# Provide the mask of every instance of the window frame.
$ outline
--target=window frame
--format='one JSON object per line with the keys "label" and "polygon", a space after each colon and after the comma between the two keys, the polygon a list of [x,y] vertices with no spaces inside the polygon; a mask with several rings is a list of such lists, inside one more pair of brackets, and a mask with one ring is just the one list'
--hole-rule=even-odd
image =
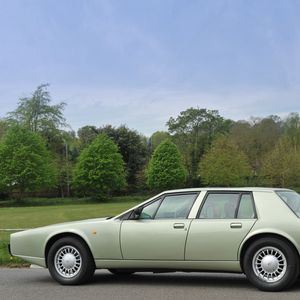
{"label": "window frame", "polygon": [[[196,216],[195,219],[202,220],[248,220],[257,219],[257,213],[254,199],[252,191],[238,191],[234,190],[230,191],[226,190],[226,191],[219,190],[213,191],[215,190],[210,190],[208,191],[207,191],[201,203]],[[235,218],[200,218],[200,215],[203,208],[205,204],[207,199],[210,194],[239,194],[239,196],[235,210],[234,217]],[[242,195],[250,195],[253,209],[254,213],[254,217],[245,219],[243,218],[237,218],[238,213],[240,206]]]}

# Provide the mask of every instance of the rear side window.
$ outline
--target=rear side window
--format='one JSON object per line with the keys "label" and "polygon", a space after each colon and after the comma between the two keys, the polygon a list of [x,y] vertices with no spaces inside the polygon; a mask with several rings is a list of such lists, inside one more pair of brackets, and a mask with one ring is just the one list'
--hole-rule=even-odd
{"label": "rear side window", "polygon": [[251,219],[255,217],[255,212],[253,204],[252,196],[249,194],[242,194],[240,201],[237,217],[237,218],[242,219]]}
{"label": "rear side window", "polygon": [[200,218],[209,219],[229,219],[234,218],[236,209],[237,207],[240,194],[236,193],[231,194],[229,193],[209,193],[201,210],[200,214]]}
{"label": "rear side window", "polygon": [[210,192],[206,197],[204,204],[201,209],[199,216],[200,219],[232,219],[236,218],[243,219],[250,219],[255,218],[255,211],[252,196],[250,193],[227,193],[229,192],[223,193],[217,192],[219,193]]}
{"label": "rear side window", "polygon": [[300,217],[300,195],[297,193],[293,191],[276,191],[277,194],[298,217]]}

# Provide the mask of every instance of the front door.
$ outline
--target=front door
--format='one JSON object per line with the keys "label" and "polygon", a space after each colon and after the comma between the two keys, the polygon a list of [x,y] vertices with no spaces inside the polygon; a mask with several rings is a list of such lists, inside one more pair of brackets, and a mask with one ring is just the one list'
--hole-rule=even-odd
{"label": "front door", "polygon": [[122,254],[124,259],[150,260],[184,260],[184,255],[185,245],[188,229],[192,220],[187,218],[191,208],[194,202],[197,197],[198,193],[179,193],[175,194],[167,194],[144,207],[138,220],[126,220],[122,221],[121,230],[121,246]]}

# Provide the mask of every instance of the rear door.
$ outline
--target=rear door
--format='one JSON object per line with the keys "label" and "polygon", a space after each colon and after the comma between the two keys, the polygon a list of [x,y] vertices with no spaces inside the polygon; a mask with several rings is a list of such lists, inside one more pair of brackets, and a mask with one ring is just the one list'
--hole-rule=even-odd
{"label": "rear door", "polygon": [[185,259],[188,260],[219,261],[230,261],[237,260],[239,246],[256,221],[256,215],[252,193],[244,192],[217,192],[209,191],[206,195],[200,208],[196,219],[192,221],[187,239]]}

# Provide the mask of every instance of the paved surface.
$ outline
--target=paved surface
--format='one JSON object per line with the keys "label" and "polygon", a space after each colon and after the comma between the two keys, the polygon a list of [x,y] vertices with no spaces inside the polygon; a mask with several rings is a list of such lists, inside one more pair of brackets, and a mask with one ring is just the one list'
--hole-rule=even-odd
{"label": "paved surface", "polygon": [[139,300],[145,299],[166,300],[214,299],[231,300],[235,299],[244,300],[250,299],[261,300],[266,299],[279,300],[300,299],[300,281],[289,291],[278,293],[271,293],[261,292],[252,287],[243,275],[228,274],[180,273],[168,273],[162,274],[142,273],[124,278],[112,275],[108,271],[100,270],[96,272],[92,282],[83,286],[62,286],[54,282],[50,277],[47,270],[43,269],[0,269],[0,299],[10,300],[27,299],[33,300],[42,299],[57,299],[62,300],[73,299],[79,299],[88,300],[88,299]]}

